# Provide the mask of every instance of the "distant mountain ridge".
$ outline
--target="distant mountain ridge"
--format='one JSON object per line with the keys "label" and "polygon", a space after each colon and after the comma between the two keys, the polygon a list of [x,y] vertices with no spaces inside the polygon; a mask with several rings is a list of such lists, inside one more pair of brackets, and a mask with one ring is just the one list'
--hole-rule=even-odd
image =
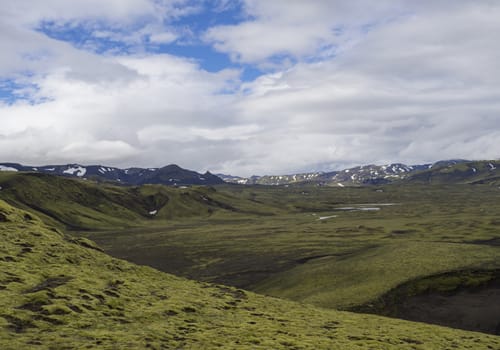
{"label": "distant mountain ridge", "polygon": [[406,182],[426,184],[486,184],[495,185],[500,187],[500,160],[485,160],[481,161],[471,161],[463,162],[453,165],[445,165],[433,166],[432,168],[425,171],[413,173],[404,180]]}
{"label": "distant mountain ridge", "polygon": [[317,172],[282,175],[253,176],[248,178],[228,175],[218,174],[225,182],[242,184],[283,185],[306,183],[314,183],[320,185],[338,186],[377,185],[391,183],[398,181],[412,181],[422,183],[444,183],[448,182],[455,183],[471,183],[494,178],[496,169],[500,169],[500,161],[471,161],[460,159],[453,159],[418,165],[408,165],[400,163],[395,163],[384,165],[365,165],[337,171],[327,172]]}
{"label": "distant mountain ridge", "polygon": [[99,181],[110,181],[125,185],[160,184],[174,186],[201,185],[214,185],[228,183],[247,185],[261,185],[284,186],[297,184],[312,184],[328,186],[339,186],[382,185],[402,181],[420,183],[500,183],[500,161],[496,160],[473,161],[454,159],[419,165],[408,165],[400,163],[395,163],[384,165],[365,165],[337,171],[301,173],[286,175],[272,175],[244,177],[230,175],[206,173],[202,174],[182,168],[177,165],[173,164],[160,168],[142,168],[134,167],[123,169],[113,167],[97,165],[85,166],[78,164],[35,166],[27,166],[15,163],[0,163],[0,171],[11,171],[34,172]]}
{"label": "distant mountain ridge", "polygon": [[212,185],[224,183],[223,180],[209,172],[202,174],[190,170],[184,169],[174,164],[168,165],[161,168],[137,168],[135,167],[123,169],[113,167],[97,165],[85,166],[78,164],[55,165],[41,166],[27,166],[15,163],[0,163],[0,171],[11,171],[34,172],[49,174],[68,177],[73,177],[85,179],[90,179],[98,181],[112,181],[127,185],[160,184],[175,186],[194,185]]}

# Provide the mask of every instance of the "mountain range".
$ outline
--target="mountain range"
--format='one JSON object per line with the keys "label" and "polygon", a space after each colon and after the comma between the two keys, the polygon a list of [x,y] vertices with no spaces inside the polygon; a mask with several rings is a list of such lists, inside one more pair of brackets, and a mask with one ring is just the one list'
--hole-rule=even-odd
{"label": "mountain range", "polygon": [[402,181],[409,181],[421,183],[471,183],[484,181],[497,180],[500,175],[497,171],[500,167],[500,162],[496,160],[486,161],[471,161],[459,159],[445,160],[432,163],[417,165],[408,165],[400,163],[395,163],[384,165],[364,165],[338,171],[326,172],[315,172],[285,175],[252,176],[247,178],[220,174],[216,174],[226,182],[241,184],[274,185],[286,185],[311,183],[319,185],[338,186],[380,185]]}
{"label": "mountain range", "polygon": [[379,185],[403,181],[408,181],[420,183],[470,183],[499,182],[500,174],[500,161],[495,160],[473,161],[454,159],[419,165],[408,165],[400,163],[395,163],[384,165],[365,165],[337,171],[325,172],[314,172],[285,175],[273,175],[242,177],[232,175],[218,174],[214,175],[207,171],[203,174],[190,170],[184,169],[174,164],[159,168],[141,168],[135,167],[123,169],[108,166],[98,165],[85,166],[78,164],[35,166],[27,166],[15,163],[0,163],[0,171],[31,172],[86,179],[101,182],[111,182],[126,185],[160,184],[174,186],[203,185],[214,185],[226,183],[245,185],[265,185],[280,186],[307,184],[313,184],[321,186],[340,186]]}
{"label": "mountain range", "polygon": [[85,166],[77,164],[38,166],[27,166],[15,163],[0,163],[0,171],[35,172],[68,177],[73,177],[93,180],[101,182],[106,181],[117,182],[126,185],[161,184],[174,186],[197,185],[212,185],[224,183],[223,180],[209,172],[202,174],[190,170],[184,169],[174,164],[168,165],[161,168],[139,168],[135,167],[123,169],[107,166],[97,165]]}

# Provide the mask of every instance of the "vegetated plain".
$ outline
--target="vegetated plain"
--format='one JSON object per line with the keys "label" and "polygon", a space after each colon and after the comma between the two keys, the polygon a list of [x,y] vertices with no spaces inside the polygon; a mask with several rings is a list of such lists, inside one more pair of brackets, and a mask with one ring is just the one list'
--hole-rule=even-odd
{"label": "vegetated plain", "polygon": [[[140,264],[149,265],[163,271],[201,281],[230,285],[264,294],[306,303],[311,307],[245,293],[262,302],[256,309],[265,309],[269,303],[301,313],[300,322],[291,314],[288,320],[300,328],[301,322],[318,323],[304,316],[313,314],[323,321],[327,314],[354,320],[349,327],[359,330],[369,327],[364,336],[355,335],[343,344],[335,333],[326,332],[330,338],[323,343],[322,336],[308,328],[302,330],[311,336],[310,340],[287,347],[262,330],[261,327],[286,327],[275,323],[266,324],[256,321],[253,335],[226,335],[232,339],[261,341],[247,346],[274,346],[286,348],[328,348],[327,344],[341,344],[351,347],[361,346],[388,347],[445,348],[453,345],[446,332],[460,332],[381,318],[328,311],[324,308],[374,312],[401,317],[415,318],[407,313],[399,314],[401,301],[427,294],[452,296],[472,290],[489,293],[496,290],[500,265],[499,229],[500,189],[489,185],[416,185],[411,183],[378,187],[353,187],[339,188],[308,186],[283,187],[237,186],[197,187],[182,189],[162,186],[118,187],[36,174],[0,174],[0,198],[41,218],[48,225],[73,237],[84,236],[98,243],[107,253]],[[127,264],[133,272],[123,277],[124,281],[133,280],[147,289],[148,283],[172,283],[173,277]],[[423,321],[497,333],[494,313],[471,328],[468,319],[455,324],[429,319]],[[498,348],[498,339],[464,332],[456,338],[481,337],[476,343],[458,342],[452,346],[475,348]],[[412,327],[426,330],[426,335],[408,344],[391,340],[392,334],[404,334]],[[175,344],[199,344],[201,332],[189,337]],[[28,282],[18,287],[11,296],[24,290],[38,278],[33,270]],[[135,284],[127,291],[145,299],[147,293]],[[86,261],[99,279],[101,262],[95,265]],[[226,328],[226,317],[235,317],[222,312],[217,316]],[[111,341],[102,327],[100,340]],[[144,301],[135,300],[135,308],[145,308]],[[476,298],[461,298],[465,307]],[[18,321],[4,317],[9,328]],[[195,322],[209,322],[205,313]],[[385,342],[378,338],[381,332],[388,332]],[[135,319],[124,318],[133,323],[143,317],[136,313]],[[138,271],[147,271],[145,279],[137,275]],[[295,328],[283,332],[303,334]],[[484,302],[498,301],[494,295]],[[77,276],[71,283],[82,283]],[[70,268],[60,261],[60,268]],[[160,302],[151,294],[155,305]],[[214,301],[203,299],[207,305]],[[132,305],[121,305],[126,310]],[[74,293],[67,298],[79,297]],[[73,269],[69,274],[79,274]]]}

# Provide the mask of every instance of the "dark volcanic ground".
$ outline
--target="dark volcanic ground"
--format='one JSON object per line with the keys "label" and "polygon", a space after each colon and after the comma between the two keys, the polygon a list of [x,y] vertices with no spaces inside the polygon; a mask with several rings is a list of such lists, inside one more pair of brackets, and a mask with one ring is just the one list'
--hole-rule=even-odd
{"label": "dark volcanic ground", "polygon": [[[500,335],[500,270],[484,271],[458,271],[431,276],[408,282],[397,287],[371,303],[352,308],[350,311],[375,314],[402,319],[439,325],[466,330],[482,332],[496,335]],[[476,277],[476,283],[470,283],[470,277]],[[419,293],[414,292],[417,290],[424,290]],[[465,282],[469,279],[469,284]]]}
{"label": "dark volcanic ground", "polygon": [[400,302],[395,313],[390,316],[408,320],[437,324],[450,327],[493,334],[500,335],[500,286],[490,287],[479,290],[463,290],[451,295],[445,295],[441,293],[430,293],[423,295],[412,296]]}

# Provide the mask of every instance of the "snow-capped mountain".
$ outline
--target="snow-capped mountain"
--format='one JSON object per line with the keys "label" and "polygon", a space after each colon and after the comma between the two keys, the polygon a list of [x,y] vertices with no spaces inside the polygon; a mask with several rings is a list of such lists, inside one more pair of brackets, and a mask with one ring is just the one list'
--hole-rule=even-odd
{"label": "snow-capped mountain", "polygon": [[281,185],[304,183],[316,183],[320,185],[352,186],[353,185],[383,184],[405,179],[412,175],[425,170],[450,166],[466,162],[466,160],[448,160],[446,161],[440,161],[432,164],[414,165],[407,165],[399,163],[395,163],[386,165],[364,165],[338,171],[326,172],[316,172],[286,175],[277,175],[255,176],[248,178],[226,175],[219,175],[224,181],[233,183],[244,184]]}
{"label": "snow-capped mountain", "polygon": [[100,181],[112,181],[127,185],[158,184],[162,184],[175,186],[190,185],[211,185],[225,183],[222,179],[208,172],[204,174],[200,174],[194,171],[187,170],[175,165],[170,165],[160,168],[132,168],[122,169],[114,167],[104,166],[99,165],[85,166],[77,164],[38,166],[26,166],[14,163],[0,163],[0,171],[14,171],[33,172],[86,179],[90,179]]}
{"label": "snow-capped mountain", "polygon": [[38,166],[26,166],[15,163],[0,163],[0,171],[14,171],[33,172],[101,181],[111,181],[125,185],[160,184],[176,186],[193,185],[213,185],[227,183],[231,183],[243,185],[271,185],[312,184],[343,187],[347,186],[376,185],[391,183],[402,180],[418,183],[469,183],[500,182],[500,161],[486,161],[444,160],[432,164],[412,165],[397,163],[385,165],[364,165],[338,171],[326,172],[317,172],[282,175],[253,176],[248,178],[222,174],[214,175],[209,172],[202,174],[182,168],[176,165],[170,165],[160,168],[130,168],[124,169],[99,165],[85,166],[77,164]]}
{"label": "snow-capped mountain", "polygon": [[392,163],[394,164],[382,165],[370,165],[360,166],[332,173],[325,174],[320,180],[322,182],[326,184],[336,184],[340,186],[365,184],[381,184],[393,182],[395,180],[400,180],[405,178],[410,174],[430,168],[433,164],[415,165],[407,165],[399,163]]}
{"label": "snow-capped mountain", "polygon": [[313,181],[324,173],[319,172],[314,173],[305,173],[289,175],[276,175],[256,176],[252,176],[248,178],[241,177],[221,174],[216,174],[226,182],[230,183],[243,184],[252,185],[250,184],[271,185],[282,185],[294,183]]}

